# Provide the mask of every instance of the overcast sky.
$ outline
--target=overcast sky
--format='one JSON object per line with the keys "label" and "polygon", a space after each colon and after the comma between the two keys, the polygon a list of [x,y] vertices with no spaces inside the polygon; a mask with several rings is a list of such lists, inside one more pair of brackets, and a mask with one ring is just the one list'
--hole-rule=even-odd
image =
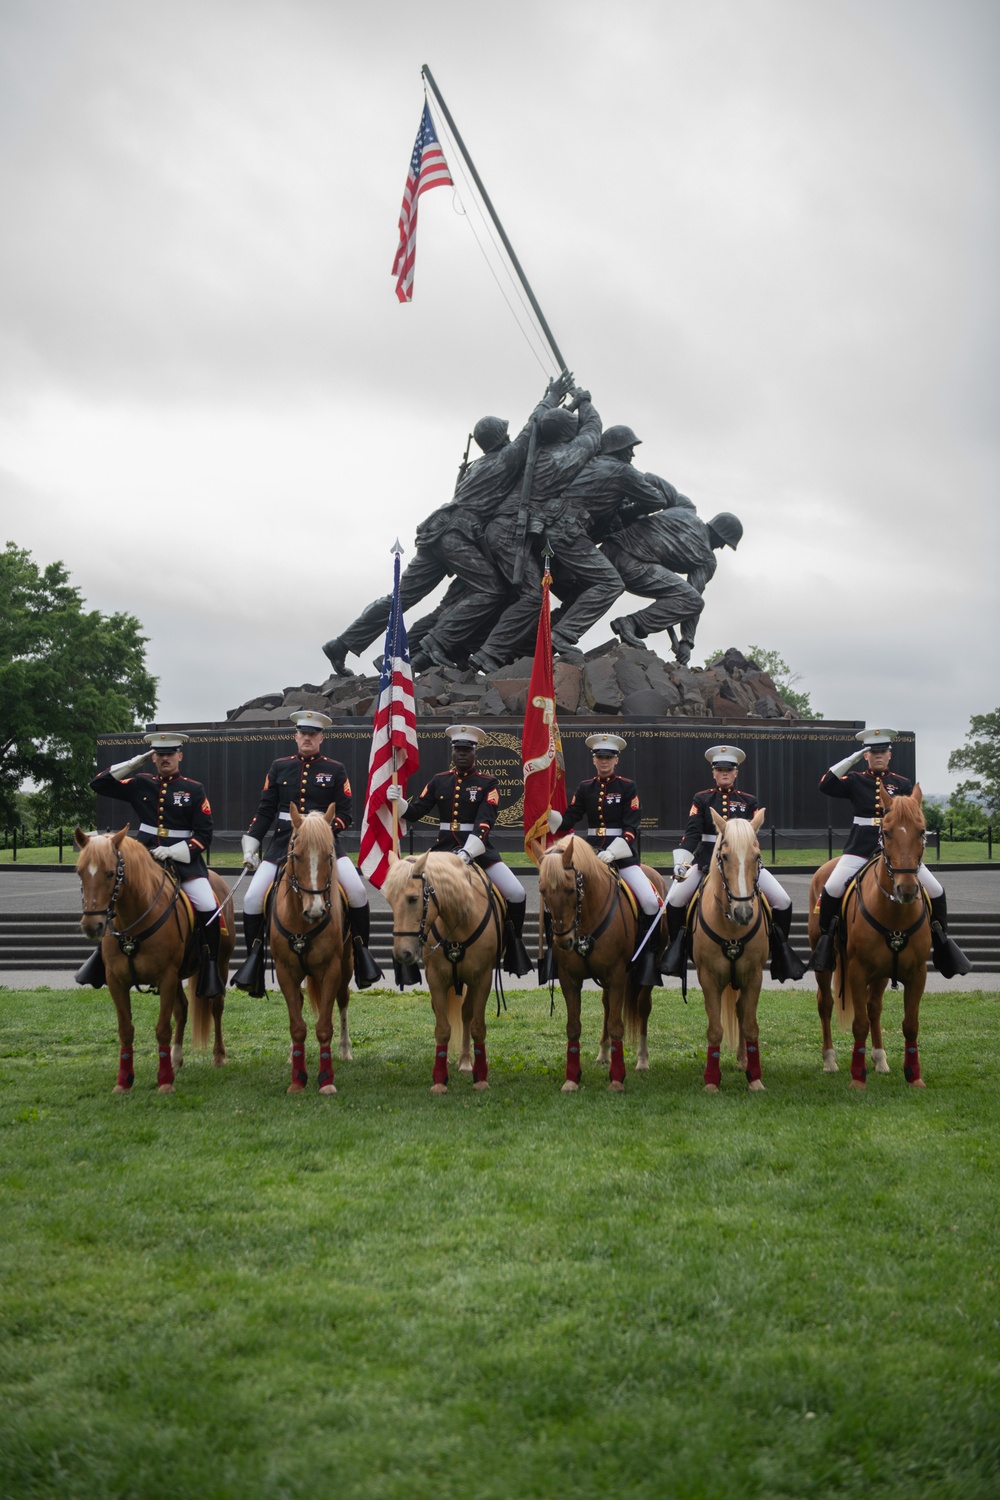
{"label": "overcast sky", "polygon": [[523,334],[495,284],[465,184],[421,199],[414,303],[397,304],[391,272],[402,187],[423,101],[421,63],[431,67],[568,362],[608,424],[628,421],[644,440],[636,459],[690,495],[705,519],[724,508],[741,516],[746,538],[710,583],[696,651],[755,642],[781,652],[825,715],[913,728],[925,791],[948,790],[947,753],[965,740],[969,716],[998,706],[998,113],[1000,10],[993,0],[704,0],[493,6],[236,0],[1,0],[0,14],[0,489],[4,534],[44,563],[61,558],[92,608],[132,611],[145,623],[162,721],[214,720],[248,697],[328,675],[320,645],[389,585],[396,534],[411,556],[415,524],[450,496],[467,432],[484,412],[522,421],[555,367]]}

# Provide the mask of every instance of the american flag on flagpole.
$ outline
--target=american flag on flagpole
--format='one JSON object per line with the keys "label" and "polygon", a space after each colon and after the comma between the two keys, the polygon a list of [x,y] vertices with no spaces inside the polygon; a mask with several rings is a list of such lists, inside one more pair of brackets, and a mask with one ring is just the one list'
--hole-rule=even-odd
{"label": "american flag on flagpole", "polygon": [[359,869],[376,888],[380,888],[389,872],[389,852],[398,853],[391,804],[385,795],[394,778],[404,789],[407,781],[419,766],[412,671],[410,665],[406,632],[400,605],[400,549],[397,541],[395,549],[393,594],[387,629],[369,764],[368,782],[360,836]]}
{"label": "american flag on flagpole", "polygon": [[546,557],[542,586],[542,598],[533,664],[529,685],[522,737],[522,760],[524,784],[524,847],[534,860],[531,844],[537,840],[545,847],[549,841],[548,815],[551,810],[565,812],[567,806],[562,744],[556,715],[549,593],[552,581]]}
{"label": "american flag on flagpole", "polygon": [[431,118],[428,105],[425,101],[408,171],[399,221],[399,243],[391,272],[396,276],[396,295],[401,302],[412,301],[419,196],[432,188],[452,184],[452,179]]}

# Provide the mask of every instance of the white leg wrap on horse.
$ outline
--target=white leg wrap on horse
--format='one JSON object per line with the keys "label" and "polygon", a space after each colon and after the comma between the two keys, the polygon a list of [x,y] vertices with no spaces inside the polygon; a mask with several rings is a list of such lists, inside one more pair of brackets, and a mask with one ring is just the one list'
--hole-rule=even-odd
{"label": "white leg wrap on horse", "polygon": [[845,855],[841,856],[835,868],[828,879],[824,888],[828,894],[834,897],[839,897],[843,895],[851,878],[868,862],[863,856]]}
{"label": "white leg wrap on horse", "polygon": [[277,873],[277,864],[266,860],[261,862],[246,891],[243,904],[243,910],[246,915],[258,915],[262,913],[267,892]]}
{"label": "white leg wrap on horse", "polygon": [[759,889],[767,900],[773,911],[784,910],[792,905],[791,898],[774,876],[768,870],[761,868],[758,878]]}
{"label": "white leg wrap on horse", "polygon": [[338,879],[347,896],[349,906],[353,908],[360,908],[368,905],[368,898],[362,878],[348,856],[340,856],[337,860],[337,871]]}
{"label": "white leg wrap on horse", "polygon": [[500,893],[508,903],[519,904],[526,901],[526,893],[524,888],[508,867],[502,861],[489,867],[485,872]]}
{"label": "white leg wrap on horse", "polygon": [[701,871],[696,863],[692,863],[688,873],[683,880],[674,882],[670,887],[666,903],[672,907],[686,907],[693,897],[700,881]]}
{"label": "white leg wrap on horse", "polygon": [[619,870],[620,877],[632,892],[644,914],[648,916],[655,915],[660,908],[659,899],[654,888],[640,866],[636,865]]}
{"label": "white leg wrap on horse", "polygon": [[197,877],[190,880],[182,882],[183,891],[197,911],[214,912],[218,905],[210,883],[207,877]]}
{"label": "white leg wrap on horse", "polygon": [[917,874],[919,883],[933,900],[943,894],[944,888],[938,879],[921,863],[918,868]]}

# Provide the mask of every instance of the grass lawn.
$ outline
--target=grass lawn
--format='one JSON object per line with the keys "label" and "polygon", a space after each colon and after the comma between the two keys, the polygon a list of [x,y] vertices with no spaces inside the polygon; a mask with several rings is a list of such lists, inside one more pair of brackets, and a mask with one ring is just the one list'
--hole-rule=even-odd
{"label": "grass lawn", "polygon": [[[685,1008],[674,988],[656,993],[648,1074],[630,1073],[622,1096],[590,1060],[580,1094],[563,1096],[564,1011],[541,991],[515,992],[488,1032],[492,1088],[482,1095],[454,1071],[448,1097],[431,1097],[432,1035],[427,998],[381,991],[352,999],[354,1061],[337,1065],[337,1097],[315,1093],[316,1042],[309,1042],[310,1092],[287,1098],[287,1021],[281,997],[227,1002],[228,1067],[190,1053],[171,1097],[156,1093],[152,997],[137,999],[136,1086],[129,1097],[111,1095],[118,1059],[112,1006],[106,992],[0,990],[0,1495],[34,1497],[486,1497],[995,1497],[1000,1491],[997,994],[927,995],[920,1042],[926,1091],[909,1090],[901,1074],[900,996],[886,996],[890,1076],[871,1076],[867,1094],[848,1090],[849,1037],[838,1042],[842,1073],[824,1077],[811,995],[766,991],[761,1006],[765,1094],[751,1095],[728,1055],[720,1095],[703,1094],[704,1014],[696,991]],[[585,1057],[596,1053],[598,999],[585,1012]]]}

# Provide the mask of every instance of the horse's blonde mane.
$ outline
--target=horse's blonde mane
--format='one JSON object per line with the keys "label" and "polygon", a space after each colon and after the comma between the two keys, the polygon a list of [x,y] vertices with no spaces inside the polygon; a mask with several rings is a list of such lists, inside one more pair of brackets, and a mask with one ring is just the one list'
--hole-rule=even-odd
{"label": "horse's blonde mane", "polygon": [[[434,889],[441,915],[450,921],[460,921],[471,915],[475,902],[475,893],[469,868],[453,854],[442,851],[432,851],[427,854],[424,874]],[[422,856],[410,856],[400,860],[391,867],[382,888],[383,895],[391,903],[401,896],[409,880],[419,878],[413,867]]]}
{"label": "horse's blonde mane", "polygon": [[568,835],[553,845],[543,857],[539,869],[539,888],[542,894],[560,888],[563,869],[562,853],[572,839],[572,866],[587,878],[606,869],[586,840],[578,835]]}
{"label": "horse's blonde mane", "polygon": [[748,851],[752,846],[759,846],[756,832],[750,820],[740,818],[727,820],[724,837],[733,852],[741,855]]}
{"label": "horse's blonde mane", "polygon": [[[907,795],[898,795],[890,799],[889,805],[883,817],[883,827],[886,822],[890,822],[890,828],[901,818],[907,818],[912,819],[916,831],[926,831],[926,820],[922,808],[922,796],[919,800],[915,793]],[[895,811],[899,808],[898,815]]]}
{"label": "horse's blonde mane", "polygon": [[331,826],[320,811],[311,811],[303,816],[298,828],[293,829],[292,837],[297,843],[297,852],[308,852],[314,844],[319,844],[321,853],[332,853],[334,846],[334,839]]}
{"label": "horse's blonde mane", "polygon": [[127,835],[116,850],[112,834],[97,834],[90,837],[87,845],[79,852],[76,867],[79,873],[87,860],[94,858],[95,845],[105,846],[98,852],[110,855],[112,864],[116,863],[119,849],[124,860],[126,881],[135,888],[144,883],[150,887],[152,879],[162,874],[162,868],[152,857],[144,845],[136,838]]}

